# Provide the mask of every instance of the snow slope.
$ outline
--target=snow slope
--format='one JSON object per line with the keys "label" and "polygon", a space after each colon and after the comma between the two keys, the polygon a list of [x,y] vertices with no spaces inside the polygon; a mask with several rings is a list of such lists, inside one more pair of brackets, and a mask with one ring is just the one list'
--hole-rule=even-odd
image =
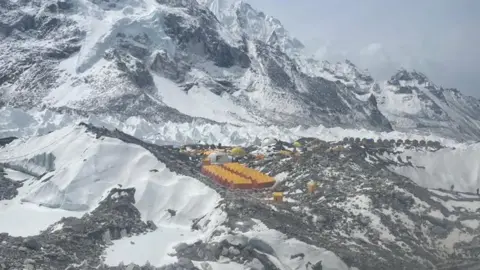
{"label": "snow slope", "polygon": [[23,187],[18,189],[19,194],[12,200],[5,201],[0,201],[0,232],[5,232],[15,236],[28,236],[35,235],[46,229],[52,224],[64,217],[69,216],[79,217],[83,215],[84,211],[69,211],[61,209],[53,209],[35,204],[22,201],[26,197],[35,189],[36,181],[33,177],[24,174],[20,172],[6,169],[7,177],[13,180],[21,181],[26,180]]}
{"label": "snow slope", "polygon": [[[200,117],[213,120],[219,122],[227,122],[237,124],[242,124],[246,121],[251,122],[257,122],[255,119],[246,109],[239,106],[232,101],[227,94],[219,97],[206,88],[204,87],[193,86],[187,93],[181,89],[178,85],[167,79],[156,75],[153,75],[154,82],[158,90],[157,94],[159,99],[170,107],[175,109],[184,114],[194,117]],[[241,121],[237,119],[242,119]]]}
{"label": "snow slope", "polygon": [[[85,128],[78,126],[69,126],[45,135],[17,141],[0,150],[0,162],[10,164],[14,163],[28,170],[32,165],[28,158],[45,152],[52,153],[55,157],[55,169],[39,179],[30,176],[14,200],[3,202],[0,206],[0,231],[22,236],[35,235],[63,217],[70,216],[78,217],[95,208],[110,189],[120,186],[127,188],[132,187],[136,189],[135,195],[136,205],[144,221],[151,220],[158,226],[158,230],[150,234],[131,237],[116,241],[106,259],[106,263],[135,262],[143,264],[147,261],[161,265],[171,262],[172,258],[168,254],[173,243],[184,242],[188,239],[197,240],[199,233],[193,233],[190,228],[192,219],[201,217],[213,211],[221,196],[197,180],[190,177],[178,175],[172,172],[149,152],[139,146],[125,143],[119,140],[110,138],[96,139],[93,134],[86,133]],[[7,169],[7,176],[21,181],[27,175]],[[151,254],[141,249],[142,245],[153,245],[163,249],[151,249]],[[167,209],[176,210],[176,215],[172,218]],[[129,241],[135,241],[138,245],[132,246]],[[153,255],[158,261],[151,260]]]}
{"label": "snow slope", "polygon": [[[411,179],[421,186],[429,188],[437,188],[450,189],[451,184],[455,186],[455,190],[466,192],[473,192],[480,187],[480,166],[478,159],[480,156],[480,145],[479,143],[455,149],[445,148],[434,152],[415,150],[406,150],[401,154],[402,160],[409,160],[413,166],[391,166],[392,170]],[[406,157],[412,157],[409,159]]]}
{"label": "snow slope", "polygon": [[[176,258],[168,255],[174,253],[174,247],[181,243],[187,243],[191,244],[199,240],[208,241],[213,231],[226,219],[226,215],[220,211],[214,209],[219,198],[217,194],[213,194],[209,197],[205,196],[194,196],[191,198],[183,194],[187,190],[177,189],[175,193],[175,198],[171,200],[166,204],[160,204],[164,207],[160,216],[165,214],[167,209],[176,209],[177,204],[175,200],[186,201],[191,205],[188,209],[183,208],[179,213],[182,217],[173,216],[175,217],[157,219],[157,223],[158,229],[151,233],[115,240],[112,246],[107,249],[105,260],[107,264],[114,266],[120,263],[135,263],[139,265],[143,265],[148,262],[155,266],[161,266],[167,264],[177,262]],[[210,223],[200,231],[191,231],[191,220],[207,216],[210,218]],[[166,194],[168,198],[172,195]],[[195,184],[193,181],[188,184]],[[183,193],[180,195],[176,193]],[[192,188],[191,191],[195,192]]]}
{"label": "snow slope", "polygon": [[[77,216],[96,207],[110,189],[120,186],[136,188],[135,198],[137,206],[145,220],[152,220],[160,223],[168,218],[167,208],[175,209],[179,213],[170,221],[182,226],[188,226],[191,218],[191,214],[200,214],[211,209],[219,198],[218,194],[192,178],[177,175],[171,172],[149,152],[139,146],[124,143],[117,139],[107,138],[97,139],[91,134],[86,133],[84,128],[79,126],[69,126],[42,136],[15,141],[0,150],[0,162],[20,166],[28,172],[32,166],[42,167],[29,158],[44,153],[52,153],[55,157],[55,169],[46,173],[41,179],[37,180],[31,177],[21,189],[19,194],[12,203],[7,200],[7,206],[17,203],[27,202],[37,206],[42,205],[41,210],[64,211],[68,215]],[[8,176],[14,173],[7,170]],[[3,210],[4,215],[9,214]],[[12,212],[16,210],[10,207]]]}
{"label": "snow slope", "polygon": [[6,168],[5,171],[6,174],[5,177],[15,181],[19,181],[30,180],[32,179],[32,176],[18,171],[12,169]]}

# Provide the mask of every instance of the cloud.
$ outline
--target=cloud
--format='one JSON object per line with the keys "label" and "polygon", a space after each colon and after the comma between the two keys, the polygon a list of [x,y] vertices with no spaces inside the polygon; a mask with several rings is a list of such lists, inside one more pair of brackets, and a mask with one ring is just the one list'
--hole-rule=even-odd
{"label": "cloud", "polygon": [[371,56],[375,55],[380,52],[383,48],[383,45],[379,43],[372,43],[370,44],[364,48],[360,50],[360,55],[366,55]]}
{"label": "cloud", "polygon": [[275,0],[246,0],[254,7],[279,19],[289,31],[306,45],[309,53],[314,53],[329,61],[342,60],[346,57],[362,68],[366,68],[379,80],[387,79],[400,67],[416,69],[426,74],[436,83],[448,87],[455,87],[468,94],[480,97],[480,37],[478,27],[480,23],[480,0],[421,0],[388,1],[382,0],[344,0],[340,1],[316,0],[279,1]]}

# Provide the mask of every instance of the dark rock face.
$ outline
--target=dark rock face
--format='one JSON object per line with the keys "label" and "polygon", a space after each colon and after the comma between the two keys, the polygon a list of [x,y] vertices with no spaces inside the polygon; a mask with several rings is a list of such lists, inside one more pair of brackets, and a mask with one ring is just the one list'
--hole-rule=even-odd
{"label": "dark rock face", "polygon": [[377,105],[377,101],[374,95],[371,95],[368,100],[368,106],[370,110],[370,119],[369,119],[372,126],[376,126],[381,127],[385,130],[391,131],[394,129],[393,128],[391,124],[387,118],[381,113]]}
{"label": "dark rock face", "polygon": [[[350,89],[341,83],[332,82],[321,77],[314,77],[306,74],[300,71],[300,67],[286,54],[276,49],[271,48],[265,43],[257,42],[256,49],[261,61],[265,67],[267,75],[271,81],[272,85],[278,89],[282,90],[279,98],[284,100],[288,99],[297,104],[309,113],[300,115],[301,123],[313,124],[321,123],[327,126],[335,126],[356,127],[367,126],[371,129],[391,132],[392,128],[388,120],[380,111],[377,106],[376,99],[372,96],[366,101],[361,101],[354,95]],[[291,120],[297,124],[299,119]]]}
{"label": "dark rock face", "polygon": [[17,189],[23,186],[23,182],[19,181],[15,181],[5,177],[5,173],[4,168],[0,163],[0,202],[3,200],[10,200],[17,196],[19,194],[18,193]]}
{"label": "dark rock face", "polygon": [[232,47],[219,37],[217,30],[219,26],[215,17],[210,11],[197,7],[191,7],[186,14],[193,16],[199,16],[199,26],[186,28],[185,25],[189,25],[184,21],[184,18],[174,14],[168,14],[165,18],[166,34],[176,41],[180,49],[189,52],[194,53],[201,57],[205,56],[214,62],[217,66],[227,68],[237,64],[243,68],[248,68],[250,64],[249,56],[241,49]]}
{"label": "dark rock face", "polygon": [[[123,59],[120,57],[116,58],[115,61],[118,69],[126,73],[133,83],[140,88],[153,88],[154,86],[153,79],[151,75],[146,68],[143,62],[130,58],[127,54]],[[131,66],[127,66],[126,62],[133,63]]]}
{"label": "dark rock face", "polygon": [[416,80],[421,84],[422,84],[428,81],[428,78],[423,74],[416,71],[410,72],[406,70],[402,69],[403,70],[398,71],[395,75],[390,78],[389,83],[393,85],[400,85],[400,81],[407,81]]}
{"label": "dark rock face", "polygon": [[2,147],[12,142],[18,138],[14,137],[7,137],[5,138],[0,138],[0,147]]}
{"label": "dark rock face", "polygon": [[150,67],[152,70],[173,81],[178,82],[183,82],[185,79],[185,74],[189,71],[190,67],[183,64],[180,59],[171,59],[164,50],[159,52],[155,53],[152,63]]}

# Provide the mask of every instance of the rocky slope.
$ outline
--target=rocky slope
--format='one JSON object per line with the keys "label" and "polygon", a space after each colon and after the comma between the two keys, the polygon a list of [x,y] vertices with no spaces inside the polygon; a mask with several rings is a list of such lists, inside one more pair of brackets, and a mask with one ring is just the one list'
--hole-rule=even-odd
{"label": "rocky slope", "polygon": [[[242,161],[276,177],[278,182],[274,190],[284,192],[285,198],[283,203],[271,201],[271,190],[257,191],[227,191],[199,173],[199,158],[187,156],[174,147],[153,145],[116,130],[109,130],[88,125],[72,129],[59,131],[25,142],[14,141],[0,150],[0,158],[5,165],[33,164],[48,169],[42,159],[27,159],[26,163],[17,162],[25,159],[25,150],[34,156],[42,152],[55,153],[54,167],[44,175],[1,190],[10,194],[1,201],[9,205],[22,196],[24,202],[43,205],[43,213],[52,207],[70,209],[77,204],[92,205],[87,214],[60,220],[39,233],[24,237],[1,234],[0,254],[10,254],[0,261],[0,265],[7,267],[54,265],[71,269],[138,269],[133,265],[125,266],[133,261],[141,265],[147,260],[135,259],[135,249],[148,254],[149,247],[141,240],[142,236],[156,240],[155,234],[167,229],[166,224],[174,225],[184,219],[189,229],[182,234],[201,232],[207,235],[197,234],[198,240],[173,245],[168,254],[179,259],[173,263],[149,265],[142,269],[235,269],[291,269],[297,267],[323,269],[478,269],[478,211],[480,199],[475,193],[428,189],[395,172],[392,167],[413,165],[395,156],[401,156],[405,149],[434,153],[443,147],[439,144],[431,142],[372,141],[353,138],[331,143],[311,138],[300,139],[303,146],[298,156],[291,156],[292,144],[279,141],[246,148],[252,155],[265,154],[265,160],[246,159]],[[203,215],[193,206],[183,206],[173,198],[182,198],[168,193],[157,194],[156,203],[164,210],[146,210],[145,206],[151,207],[145,196],[157,190],[154,183],[171,186],[171,173],[166,173],[144,154],[136,155],[119,170],[121,159],[107,163],[97,162],[110,160],[108,153],[122,153],[127,156],[147,150],[170,170],[200,182],[224,198]],[[121,241],[132,249],[120,258],[125,264],[113,268],[111,255],[123,248]],[[320,185],[314,194],[307,193],[307,182],[312,180]],[[96,207],[89,202],[101,195],[99,187],[106,192]],[[99,172],[93,177],[87,173],[92,169]],[[79,193],[88,185],[90,194]],[[76,154],[63,145],[78,148]],[[12,178],[12,169],[5,176]],[[203,188],[197,187],[194,192],[199,193]],[[76,139],[77,146],[68,141]],[[110,174],[116,170],[119,177]],[[156,174],[162,177],[149,179]],[[184,187],[183,192],[193,192]],[[81,135],[86,129],[89,135]],[[94,169],[90,163],[96,160]],[[150,182],[146,190],[144,182]]]}

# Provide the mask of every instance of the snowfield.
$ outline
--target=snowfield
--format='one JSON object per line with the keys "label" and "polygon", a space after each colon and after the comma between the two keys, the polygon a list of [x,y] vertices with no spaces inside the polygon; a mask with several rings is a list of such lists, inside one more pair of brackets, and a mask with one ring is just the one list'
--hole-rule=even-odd
{"label": "snowfield", "polygon": [[480,155],[480,144],[477,143],[455,149],[447,148],[441,149],[435,152],[424,151],[420,150],[405,150],[400,156],[402,160],[411,162],[413,166],[392,166],[391,169],[397,173],[411,179],[421,186],[429,188],[437,188],[450,189],[451,185],[454,185],[454,190],[464,192],[476,192],[476,188],[480,188],[480,166],[478,162]]}
{"label": "snowfield", "polygon": [[[0,215],[6,215],[16,211],[14,206],[23,207],[31,212],[38,211],[43,215],[48,212],[65,214],[59,216],[79,216],[88,211],[93,210],[104,197],[110,189],[121,186],[125,188],[132,187],[136,189],[135,198],[137,207],[140,211],[144,220],[151,220],[157,223],[168,222],[181,226],[189,226],[192,218],[204,215],[212,210],[220,198],[217,193],[193,178],[178,175],[172,172],[149,152],[139,146],[124,143],[119,140],[110,138],[95,139],[93,135],[85,132],[85,128],[78,126],[64,128],[46,135],[15,142],[0,150],[0,162],[15,165],[24,169],[24,173],[12,170],[7,170],[7,177],[20,180],[28,179],[13,202],[7,201]],[[47,172],[41,165],[34,163],[39,161],[30,159],[45,152],[52,153],[55,157],[54,165],[56,169]],[[44,169],[44,176],[38,180],[27,174],[33,169],[38,170]],[[167,209],[175,209],[177,213],[176,217],[170,218]],[[52,219],[47,226],[57,220]],[[38,226],[44,228],[43,224]]]}
{"label": "snowfield", "polygon": [[170,107],[176,109],[182,113],[194,117],[200,117],[213,120],[219,122],[226,122],[236,124],[242,124],[246,122],[257,122],[255,119],[246,109],[234,104],[227,94],[220,97],[204,87],[200,87],[194,86],[186,93],[176,84],[165,78],[155,75],[153,77],[156,86],[158,90],[157,94],[159,98],[158,102],[162,104],[166,104]]}
{"label": "snowfield", "polygon": [[[14,236],[29,236],[37,234],[62,218],[67,216],[80,217],[86,212],[82,211],[69,211],[61,209],[56,209],[40,206],[38,204],[25,202],[22,200],[32,192],[35,187],[37,180],[30,176],[13,170],[7,170],[7,177],[14,180],[26,180],[23,187],[18,190],[19,194],[12,200],[8,200],[0,201],[0,232],[4,232]],[[19,176],[21,178],[14,178]]]}

